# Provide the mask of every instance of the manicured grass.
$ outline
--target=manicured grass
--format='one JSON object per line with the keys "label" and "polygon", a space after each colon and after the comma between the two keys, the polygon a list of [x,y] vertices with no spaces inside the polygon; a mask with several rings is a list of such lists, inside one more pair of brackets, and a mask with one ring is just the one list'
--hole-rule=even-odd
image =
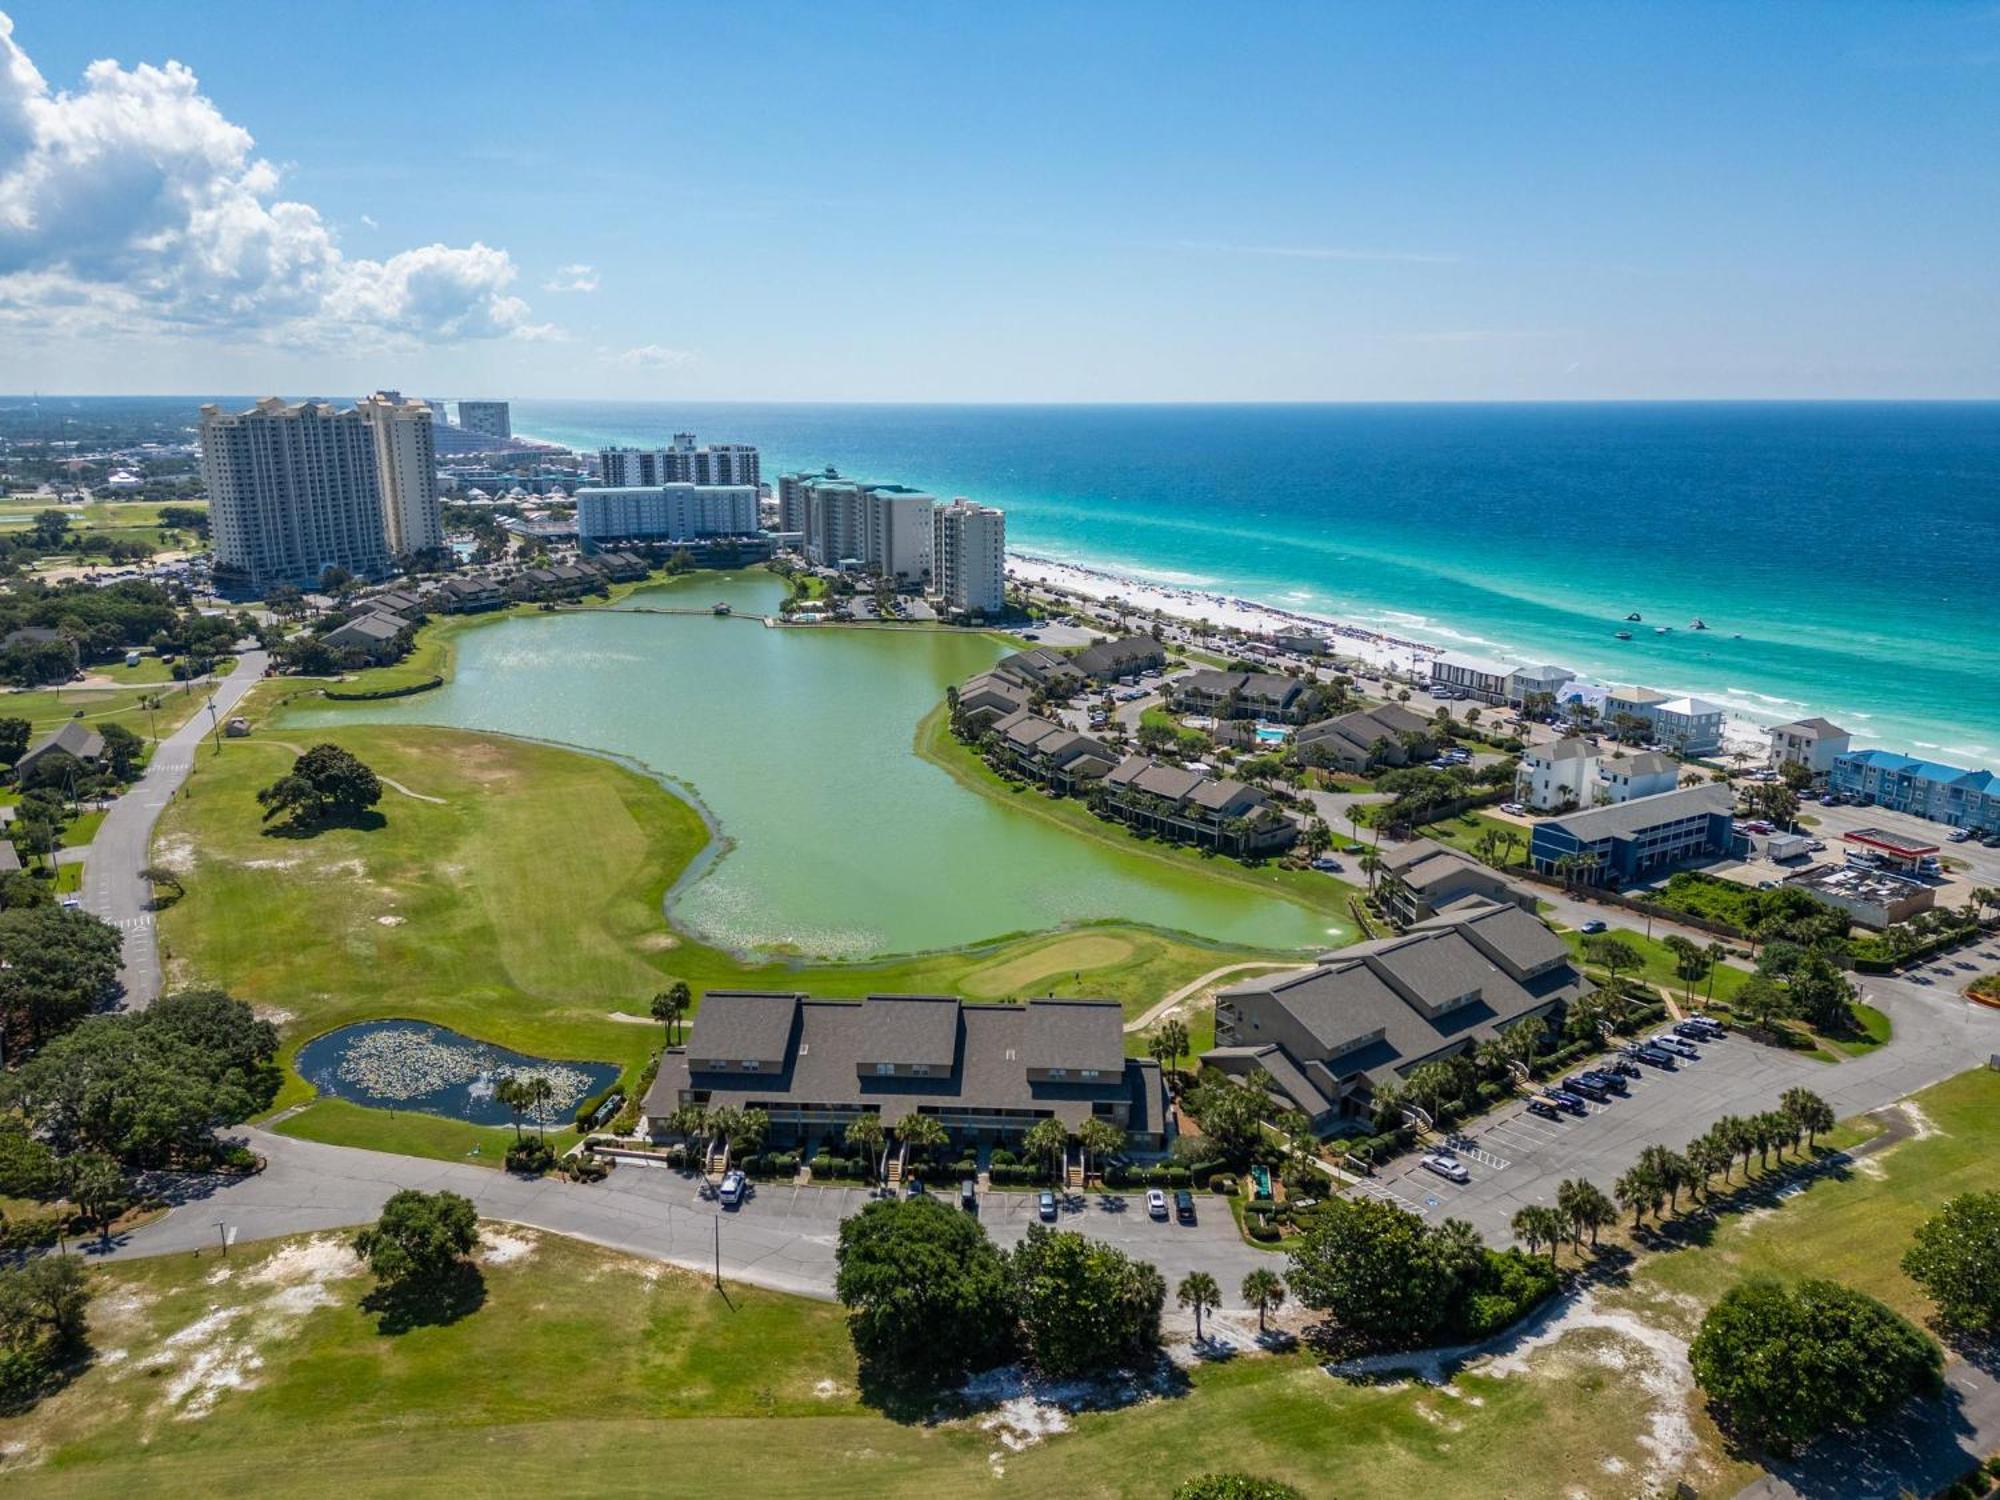
{"label": "manicured grass", "polygon": [[[487,1127],[419,1112],[386,1112],[326,1096],[276,1125],[278,1133],[334,1145],[353,1146],[411,1156],[503,1167],[507,1145],[515,1138],[512,1127]],[[567,1149],[577,1138],[573,1128],[548,1132],[549,1142],[559,1151]]]}
{"label": "manicured grass", "polygon": [[[1685,999],[1688,983],[1676,974],[1677,960],[1672,950],[1661,941],[1625,929],[1614,929],[1608,935],[1619,937],[1642,955],[1645,961],[1643,968],[1625,976],[1669,989],[1678,998]],[[1712,998],[1720,1003],[1731,999],[1750,976],[1747,971],[1724,962],[1713,967]],[[1587,938],[1575,931],[1563,931],[1560,936],[1580,958]],[[1710,997],[1710,979],[1705,976],[1693,985],[1693,997],[1696,1004]]]}
{"label": "manicured grass", "polygon": [[1932,1311],[1926,1298],[1899,1266],[1916,1227],[1948,1199],[1963,1192],[2000,1190],[2000,1154],[1993,1150],[1993,1127],[2000,1114],[2000,1073],[1982,1068],[1956,1076],[1913,1097],[1928,1134],[1905,1141],[1840,1178],[1818,1179],[1774,1215],[1744,1215],[1725,1221],[1707,1246],[1650,1257],[1641,1267],[1641,1282],[1708,1304],[1743,1275],[1765,1271],[1787,1277],[1824,1276],[1867,1291],[1921,1323]]}
{"label": "manicured grass", "polygon": [[[186,721],[206,702],[210,689],[205,685],[188,689],[179,683],[155,686],[128,686],[112,688],[63,687],[59,690],[47,688],[0,693],[0,717],[29,719],[36,738],[54,731],[73,718],[80,718],[97,728],[108,722],[120,723],[145,739],[151,737],[155,723],[162,738]],[[150,714],[142,705],[144,698],[158,696],[160,706]]]}
{"label": "manicured grass", "polygon": [[1464,812],[1421,828],[1419,834],[1475,857],[1480,857],[1478,847],[1480,841],[1489,831],[1503,838],[1511,833],[1515,838],[1513,852],[1516,857],[1524,857],[1527,846],[1527,831],[1518,825],[1497,819],[1475,810]]}
{"label": "manicured grass", "polygon": [[1823,1037],[1822,1042],[1852,1056],[1863,1055],[1874,1050],[1888,1041],[1892,1033],[1892,1023],[1887,1014],[1865,1003],[1857,1003],[1852,1009],[1862,1032],[1861,1036],[1841,1038]]}
{"label": "manicured grass", "polygon": [[106,815],[104,811],[93,809],[78,814],[63,828],[62,839],[65,847],[78,848],[86,846],[92,842]]}
{"label": "manicured grass", "polygon": [[207,510],[207,501],[199,500],[162,502],[140,501],[93,501],[80,506],[60,505],[15,498],[0,500],[0,527],[32,525],[36,517],[46,510],[58,510],[68,518],[70,531],[87,531],[158,528],[162,505],[170,505],[201,511]]}
{"label": "manicured grass", "polygon": [[[967,949],[813,967],[745,962],[674,933],[661,914],[666,892],[710,837],[699,813],[651,779],[610,761],[571,750],[447,729],[359,724],[311,733],[349,748],[382,774],[440,804],[385,789],[379,826],[327,828],[306,839],[272,835],[262,824],[254,793],[288,768],[292,753],[281,716],[275,725],[207,755],[156,831],[155,859],[191,868],[185,895],[159,917],[172,982],[216,981],[280,1017],[288,1047],[335,1026],[367,1018],[416,1016],[537,1056],[611,1061],[633,1073],[659,1041],[656,1029],[610,1020],[611,1012],[646,1016],[652,996],[680,977],[699,994],[714,986],[784,987],[843,997],[878,991],[960,993],[975,999],[1018,998],[1051,990],[1117,999],[1131,1015],[1214,967],[1263,954],[1126,924],[1003,938]],[[340,1129],[343,1142],[392,1148],[382,1110],[315,1111],[290,1123],[299,1134]],[[311,1090],[294,1078],[278,1104],[305,1103]]]}
{"label": "manicured grass", "polygon": [[[734,1285],[723,1296],[698,1277],[548,1236],[496,1226],[513,1258],[483,1264],[484,1305],[455,1321],[389,1336],[357,1305],[370,1286],[335,1236],[237,1248],[233,1256],[120,1263],[99,1272],[92,1335],[99,1360],[71,1386],[24,1416],[0,1420],[11,1495],[202,1497],[280,1488],[295,1497],[431,1494],[647,1496],[908,1497],[971,1493],[1156,1499],[1189,1475],[1226,1464],[1286,1479],[1310,1494],[1472,1500],[1515,1491],[1522,1474],[1563,1475],[1582,1496],[1626,1495],[1645,1458],[1647,1392],[1592,1361],[1538,1360],[1534,1378],[1466,1378],[1458,1401],[1407,1384],[1351,1385],[1329,1378],[1309,1356],[1244,1358],[1195,1371],[1183,1392],[1072,1418],[1072,1427],[1012,1452],[978,1418],[898,1423],[863,1403],[839,1308]],[[199,1399],[199,1359],[243,1381]]]}

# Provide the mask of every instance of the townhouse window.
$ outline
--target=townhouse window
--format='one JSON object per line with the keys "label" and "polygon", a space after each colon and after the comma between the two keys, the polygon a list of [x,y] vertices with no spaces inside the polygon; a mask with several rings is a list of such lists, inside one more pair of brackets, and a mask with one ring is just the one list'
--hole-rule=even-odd
{"label": "townhouse window", "polygon": [[893,1075],[895,1072],[895,1064],[891,1063],[877,1063],[875,1066],[875,1071],[877,1075]]}

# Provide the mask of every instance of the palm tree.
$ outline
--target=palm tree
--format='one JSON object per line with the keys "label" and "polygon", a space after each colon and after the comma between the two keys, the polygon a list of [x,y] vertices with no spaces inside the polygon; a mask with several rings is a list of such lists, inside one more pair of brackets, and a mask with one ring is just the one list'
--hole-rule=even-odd
{"label": "palm tree", "polygon": [[661,1022],[670,1046],[677,1038],[678,1024],[691,1005],[691,990],[684,981],[676,981],[668,990],[657,993],[652,999],[650,1013],[652,1019]]}
{"label": "palm tree", "polygon": [[1655,1144],[1647,1147],[1641,1153],[1640,1162],[1659,1187],[1665,1190],[1669,1208],[1677,1210],[1677,1192],[1689,1184],[1693,1175],[1690,1163],[1681,1155],[1664,1146]]}
{"label": "palm tree", "polygon": [[897,1121],[893,1128],[897,1139],[913,1151],[930,1149],[947,1143],[950,1135],[941,1121],[934,1116],[913,1111]]}
{"label": "palm tree", "polygon": [[1660,1185],[1643,1167],[1635,1166],[1620,1176],[1613,1187],[1619,1205],[1633,1210],[1635,1230],[1642,1224],[1645,1212],[1659,1202],[1662,1196]]}
{"label": "palm tree", "polygon": [[689,1103],[678,1106],[668,1118],[669,1131],[691,1141],[701,1137],[707,1128],[707,1112],[701,1105]]}
{"label": "palm tree", "polygon": [[1516,1211],[1509,1224],[1515,1237],[1525,1243],[1531,1256],[1538,1252],[1549,1230],[1548,1217],[1552,1211],[1541,1205],[1527,1205]]}
{"label": "palm tree", "polygon": [[527,1108],[535,1112],[537,1118],[538,1136],[545,1141],[545,1107],[554,1097],[554,1087],[545,1074],[535,1073],[521,1079],[522,1091],[521,1096]]}
{"label": "palm tree", "polygon": [[1079,1129],[1078,1136],[1085,1155],[1085,1171],[1088,1178],[1090,1161],[1094,1158],[1101,1164],[1103,1159],[1121,1150],[1126,1142],[1126,1132],[1111,1120],[1093,1116],[1085,1120]]}
{"label": "palm tree", "polygon": [[1453,1072],[1447,1064],[1437,1061],[1422,1063],[1412,1071],[1407,1080],[1407,1092],[1424,1102],[1427,1112],[1435,1118],[1440,1103],[1456,1081]]}
{"label": "palm tree", "polygon": [[1178,1017],[1168,1017],[1153,1033],[1148,1043],[1148,1053],[1170,1076],[1170,1081],[1178,1078],[1178,1058],[1188,1053],[1190,1042],[1187,1027]]}
{"label": "palm tree", "polygon": [[522,1139],[522,1117],[530,1105],[524,1081],[510,1074],[500,1079],[494,1086],[494,1097],[496,1101],[509,1109],[512,1114],[517,1136],[517,1145]]}
{"label": "palm tree", "polygon": [[1369,887],[1372,895],[1376,890],[1378,873],[1383,867],[1383,859],[1377,850],[1372,847],[1363,851],[1358,860],[1359,866],[1369,878]]}
{"label": "palm tree", "polygon": [[1059,1119],[1049,1117],[1037,1121],[1024,1135],[1022,1145],[1024,1150],[1030,1157],[1044,1160],[1052,1176],[1057,1174],[1061,1161],[1066,1157],[1069,1137],[1067,1129]]}
{"label": "palm tree", "polygon": [[869,1112],[861,1115],[847,1125],[844,1138],[848,1146],[864,1154],[869,1164],[869,1177],[873,1177],[887,1137],[879,1112]]}
{"label": "palm tree", "polygon": [[1726,1178],[1733,1161],[1733,1153],[1726,1143],[1716,1138],[1712,1131],[1689,1143],[1684,1154],[1697,1174],[1694,1186],[1705,1194],[1708,1189],[1710,1179],[1719,1171]]}
{"label": "palm tree", "polygon": [[1258,1310],[1260,1335],[1267,1331],[1267,1313],[1283,1305],[1287,1295],[1287,1289],[1283,1280],[1276,1271],[1260,1268],[1247,1273],[1241,1285],[1240,1293],[1244,1302]]}
{"label": "palm tree", "polygon": [[1580,1248],[1584,1231],[1589,1230],[1595,1247],[1599,1228],[1616,1212],[1601,1190],[1587,1180],[1578,1178],[1565,1180],[1558,1188],[1556,1200],[1557,1210],[1567,1222],[1573,1246]]}
{"label": "palm tree", "polygon": [[1196,1324],[1196,1343],[1203,1342],[1202,1322],[1203,1312],[1218,1305],[1220,1294],[1219,1287],[1212,1275],[1202,1271],[1193,1271],[1181,1280],[1177,1289],[1177,1299],[1180,1307],[1193,1310]]}
{"label": "palm tree", "polygon": [[1836,1122],[1835,1116],[1830,1106],[1816,1094],[1802,1087],[1796,1087],[1786,1091],[1782,1097],[1780,1107],[1805,1134],[1809,1149],[1815,1144],[1818,1132],[1832,1129]]}

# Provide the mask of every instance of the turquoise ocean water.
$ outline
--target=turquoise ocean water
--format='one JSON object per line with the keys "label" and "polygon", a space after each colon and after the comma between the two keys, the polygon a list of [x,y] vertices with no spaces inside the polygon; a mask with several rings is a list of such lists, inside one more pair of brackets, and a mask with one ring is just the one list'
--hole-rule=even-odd
{"label": "turquoise ocean water", "polygon": [[[676,429],[762,447],[766,474],[831,463],[853,477],[892,480],[1006,507],[1011,548],[1259,601],[1489,654],[1554,662],[1604,679],[1700,693],[1763,723],[1822,713],[1853,731],[1857,740],[1970,765],[2000,762],[2000,403],[1811,403],[1480,406],[912,407],[515,401],[516,431],[572,445],[665,442]],[[1633,610],[1646,617],[1630,643],[1613,638]]]}

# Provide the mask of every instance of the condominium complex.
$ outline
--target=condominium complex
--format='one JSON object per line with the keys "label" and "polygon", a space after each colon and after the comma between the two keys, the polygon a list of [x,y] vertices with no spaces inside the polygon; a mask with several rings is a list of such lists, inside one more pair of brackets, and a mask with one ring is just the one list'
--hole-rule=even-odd
{"label": "condominium complex", "polygon": [[512,439],[510,405],[505,401],[474,401],[462,400],[458,402],[459,426],[467,432],[503,440]]}
{"label": "condominium complex", "polygon": [[404,557],[443,546],[442,514],[436,473],[433,412],[430,404],[420,400],[403,400],[397,392],[379,392],[359,402],[357,409],[373,434],[386,543],[392,556]]}
{"label": "condominium complex", "polygon": [[677,542],[709,537],[754,535],[758,530],[758,492],[754,486],[671,483],[645,487],[633,486],[579,489],[575,494],[578,540],[586,551],[616,542]]}
{"label": "condominium complex", "polygon": [[645,487],[679,483],[702,485],[758,485],[760,481],[759,452],[755,446],[739,444],[697,446],[694,433],[677,433],[671,447],[659,449],[613,447],[600,450],[600,484],[606,488]]}
{"label": "condominium complex", "polygon": [[932,515],[931,587],[949,609],[996,615],[1004,611],[1005,517],[1001,510],[960,498],[937,508]]}
{"label": "condominium complex", "polygon": [[826,567],[850,567],[904,583],[920,583],[930,577],[933,511],[938,503],[932,495],[894,484],[870,484],[822,476],[799,485],[804,552],[814,564]]}
{"label": "condominium complex", "polygon": [[339,410],[325,401],[289,404],[273,396],[240,413],[226,413],[213,404],[201,408],[200,439],[203,474],[210,502],[217,575],[260,591],[279,584],[314,585],[329,566],[363,578],[387,572],[390,556],[374,429],[359,409]]}

